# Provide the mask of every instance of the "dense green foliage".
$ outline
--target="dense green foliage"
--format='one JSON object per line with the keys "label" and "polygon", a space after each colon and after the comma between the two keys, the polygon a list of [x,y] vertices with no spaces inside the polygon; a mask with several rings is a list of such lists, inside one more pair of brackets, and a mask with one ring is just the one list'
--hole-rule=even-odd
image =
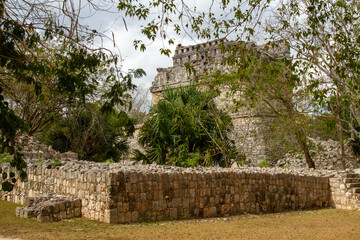
{"label": "dense green foliage", "polygon": [[[125,74],[120,71],[118,57],[102,47],[96,47],[93,43],[96,36],[102,35],[80,24],[79,19],[79,11],[72,1],[58,1],[59,5],[43,1],[34,2],[24,1],[7,0],[0,2],[0,138],[1,145],[0,153],[6,152],[14,156],[10,166],[16,167],[20,177],[24,179],[26,165],[21,156],[21,147],[16,144],[16,135],[29,130],[31,134],[42,129],[57,117],[61,116],[60,112],[65,108],[69,109],[78,104],[84,104],[90,100],[101,100],[103,112],[110,112],[118,105],[124,105],[127,100],[128,91],[135,88],[131,81],[133,77],[140,77],[145,74],[141,69]],[[16,179],[14,173],[9,176],[3,175],[3,190],[11,190]],[[53,108],[54,104],[58,104],[58,99],[70,105]],[[97,93],[98,88],[104,84],[108,87]],[[21,91],[25,90],[24,94],[18,92],[21,86],[25,87]],[[21,102],[16,98],[16,94],[21,95]],[[25,112],[28,107],[32,108],[33,112]],[[29,101],[23,101],[26,96]],[[22,115],[18,113],[27,113]]]}
{"label": "dense green foliage", "polygon": [[114,161],[119,161],[122,155],[128,152],[128,147],[126,137],[132,134],[134,130],[134,120],[130,118],[123,112],[118,113],[116,112],[104,113],[100,111],[100,108],[93,104],[88,104],[86,105],[75,108],[68,112],[65,116],[54,123],[42,134],[42,141],[51,146],[56,150],[61,152],[72,151],[79,154],[79,159],[94,161],[104,161],[111,159]]}
{"label": "dense green foliage", "polygon": [[213,99],[214,95],[207,91],[203,92],[197,90],[195,86],[191,85],[173,90],[167,90],[159,103],[152,107],[149,114],[149,118],[144,124],[140,132],[139,143],[146,148],[146,156],[137,151],[137,157],[149,163],[154,162],[161,164],[168,164],[180,166],[187,166],[202,165],[207,166],[212,165],[229,166],[231,159],[236,157],[236,152],[234,147],[227,135],[231,130],[232,125],[230,117],[224,112],[216,108]]}

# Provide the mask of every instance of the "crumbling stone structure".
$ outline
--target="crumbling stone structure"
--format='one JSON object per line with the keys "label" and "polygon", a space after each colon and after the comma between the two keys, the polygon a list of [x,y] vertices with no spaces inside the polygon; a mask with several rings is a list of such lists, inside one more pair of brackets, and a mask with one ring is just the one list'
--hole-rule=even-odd
{"label": "crumbling stone structure", "polygon": [[356,210],[360,211],[360,171],[356,171],[359,173],[343,173],[339,176],[334,178],[330,178],[330,185],[333,189],[332,194],[332,198],[333,202],[332,206],[338,209]]}
{"label": "crumbling stone structure", "polygon": [[[245,213],[266,213],[290,210],[299,210],[313,208],[332,207],[360,210],[360,197],[358,184],[360,177],[354,174],[341,176],[334,171],[322,171],[295,170],[264,168],[237,168],[233,169],[219,168],[184,168],[167,166],[145,165],[131,165],[87,162],[83,161],[62,161],[62,166],[54,166],[49,160],[39,164],[32,162],[28,162],[28,179],[24,182],[17,182],[12,192],[0,192],[0,198],[17,203],[26,204],[29,198],[40,197],[50,193],[73,199],[74,204],[70,203],[61,208],[54,205],[45,209],[41,218],[47,221],[70,217],[59,210],[73,211],[74,216],[78,216],[80,203],[75,202],[81,200],[81,216],[88,219],[111,223],[121,223],[221,216]],[[3,162],[0,166],[6,173],[10,171],[9,166]],[[29,214],[19,209],[18,216]],[[352,180],[341,180],[345,177]]]}
{"label": "crumbling stone structure", "polygon": [[49,193],[42,196],[36,197],[29,197],[25,203],[26,207],[16,207],[16,216],[22,218],[28,218],[35,219],[40,222],[50,222],[77,217],[81,217],[81,200],[79,199],[68,197],[51,193]]}
{"label": "crumbling stone structure", "polygon": [[[192,46],[186,46],[178,45],[173,56],[173,66],[166,68],[157,68],[158,73],[153,82],[151,90],[154,105],[161,99],[161,95],[164,90],[191,84],[192,78],[186,69],[185,64],[189,65],[195,70],[198,75],[205,74],[209,74],[217,70],[223,73],[231,72],[230,67],[222,63],[226,54],[222,51],[222,46],[233,46],[238,43],[222,39]],[[248,110],[236,111],[232,111],[231,100],[227,94],[229,91],[222,87],[222,93],[215,101],[219,108],[229,110],[233,121],[234,129],[231,137],[234,141],[238,149],[245,154],[248,165],[258,166],[262,159],[266,159],[266,142],[262,132],[267,130],[263,118],[264,112],[251,112]],[[264,46],[257,46],[251,42],[246,45],[256,51],[260,57],[273,61],[280,58],[284,58],[290,55],[289,49],[285,46],[270,47],[265,49]]]}
{"label": "crumbling stone structure", "polygon": [[53,159],[72,159],[77,160],[78,158],[78,154],[73,152],[67,152],[61,153],[55,150],[50,146],[46,146],[46,145],[41,143],[32,136],[29,136],[25,134],[20,136],[17,139],[17,143],[23,146],[21,153],[22,154],[24,159],[34,160]]}

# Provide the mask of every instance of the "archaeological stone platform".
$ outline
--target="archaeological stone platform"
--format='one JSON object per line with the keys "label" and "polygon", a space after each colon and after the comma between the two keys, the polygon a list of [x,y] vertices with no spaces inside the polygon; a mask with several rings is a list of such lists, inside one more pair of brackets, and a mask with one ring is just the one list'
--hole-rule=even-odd
{"label": "archaeological stone platform", "polygon": [[[211,217],[232,215],[246,213],[266,213],[296,210],[333,207],[352,210],[359,210],[359,188],[360,177],[357,173],[326,171],[300,171],[282,169],[262,168],[237,168],[233,169],[219,168],[183,168],[166,166],[142,165],[131,165],[87,162],[83,161],[61,161],[62,166],[56,165],[50,160],[42,163],[28,162],[28,176],[27,181],[17,182],[13,192],[0,192],[1,199],[23,204],[30,198],[42,196],[49,193],[56,194],[74,199],[80,199],[81,203],[73,205],[74,209],[81,206],[81,217],[109,223],[121,223]],[[10,170],[7,163],[2,163],[1,168],[6,171]]]}

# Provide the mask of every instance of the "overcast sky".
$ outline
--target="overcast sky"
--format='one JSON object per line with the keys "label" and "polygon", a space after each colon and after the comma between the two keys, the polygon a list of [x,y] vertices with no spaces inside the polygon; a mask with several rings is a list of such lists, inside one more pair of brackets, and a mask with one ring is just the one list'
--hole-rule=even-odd
{"label": "overcast sky", "polygon": [[[146,72],[147,76],[134,82],[144,87],[149,88],[157,73],[157,68],[163,68],[172,66],[172,57],[178,44],[187,45],[192,45],[202,42],[183,34],[180,36],[176,35],[170,28],[166,35],[175,39],[175,44],[170,46],[165,44],[166,48],[170,48],[172,52],[170,57],[161,55],[159,50],[164,47],[164,44],[160,38],[156,38],[154,42],[147,46],[147,50],[143,52],[134,49],[133,42],[136,39],[140,39],[147,43],[151,42],[143,37],[140,30],[142,25],[146,25],[146,21],[140,22],[126,17],[126,26],[123,19],[125,12],[119,12],[117,8],[119,0],[92,0],[101,8],[107,11],[96,11],[90,6],[88,0],[73,0],[77,5],[80,1],[82,5],[82,23],[101,32],[105,31],[106,35],[111,37],[113,32],[117,48],[114,48],[112,40],[104,40],[103,46],[120,55],[123,60],[123,71],[130,69],[142,68]],[[212,12],[216,14],[216,17],[220,17],[220,14],[225,12],[219,9],[219,4],[220,0],[214,0],[213,5],[211,0],[182,0],[191,8],[195,7],[199,11],[208,11],[210,6],[212,6]],[[238,1],[231,1],[230,5],[225,11],[229,12],[231,8]],[[157,15],[150,15],[148,21],[157,16]],[[171,17],[175,21],[177,16]],[[98,40],[97,44],[101,43]],[[147,2],[147,0],[142,1]]]}
{"label": "overcast sky", "polygon": [[[139,85],[149,88],[157,73],[157,68],[172,67],[172,57],[175,51],[176,45],[180,44],[185,45],[193,45],[201,42],[199,40],[195,41],[189,37],[184,35],[180,36],[175,35],[172,31],[167,32],[175,39],[175,44],[170,46],[166,45],[166,47],[172,49],[171,57],[161,55],[159,49],[165,46],[159,37],[154,42],[147,46],[147,50],[143,52],[134,49],[133,42],[136,39],[143,39],[145,44],[150,42],[141,35],[140,26],[146,23],[131,19],[126,17],[126,27],[123,20],[124,13],[117,10],[118,0],[114,0],[114,3],[110,4],[105,0],[98,0],[101,5],[101,1],[106,1],[107,3],[101,7],[106,9],[109,11],[93,11],[85,0],[74,0],[77,1],[82,1],[84,6],[82,10],[83,24],[89,25],[89,27],[96,29],[100,32],[107,31],[106,34],[111,37],[114,32],[115,41],[118,48],[114,48],[112,40],[105,40],[103,43],[105,47],[116,53],[120,54],[123,60],[123,70],[126,71],[129,69],[141,68],[145,70],[147,76],[134,82]],[[198,10],[208,10],[210,5],[211,1],[199,0],[186,0],[189,2],[189,6],[196,6]]]}
{"label": "overcast sky", "polygon": [[[162,40],[158,38],[148,46],[146,51],[142,52],[134,49],[133,42],[136,39],[140,39],[144,40],[144,43],[151,43],[141,35],[140,28],[145,22],[141,22],[127,18],[126,19],[126,27],[123,20],[124,13],[117,10],[117,1],[106,7],[109,11],[95,11],[90,8],[84,0],[83,16],[82,23],[101,32],[106,31],[107,36],[112,36],[113,31],[117,48],[114,48],[112,40],[105,40],[102,42],[103,46],[107,48],[115,53],[120,54],[123,60],[123,70],[126,71],[129,69],[141,68],[145,70],[147,76],[141,79],[135,80],[136,84],[149,88],[157,73],[157,68],[172,67],[172,57],[177,44],[181,43],[184,45],[195,44],[197,43],[187,37],[178,36],[175,40],[175,44],[170,46],[172,52],[171,57],[161,55],[159,49],[164,47]],[[204,4],[207,1],[200,1]],[[101,44],[99,40],[96,44]],[[198,4],[195,0],[194,4]]]}

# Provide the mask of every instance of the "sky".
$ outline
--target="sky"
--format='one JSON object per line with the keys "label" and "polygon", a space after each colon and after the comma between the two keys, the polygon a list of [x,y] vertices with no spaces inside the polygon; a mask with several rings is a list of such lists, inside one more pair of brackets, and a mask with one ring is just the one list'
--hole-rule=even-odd
{"label": "sky", "polygon": [[[62,20],[65,25],[70,23],[69,19],[62,11],[65,2],[66,10],[70,11],[75,8],[74,14],[80,9],[80,25],[86,25],[88,28],[93,29],[100,33],[104,33],[110,39],[100,39],[98,38],[94,41],[97,46],[104,47],[116,54],[120,55],[122,62],[122,70],[125,72],[130,69],[142,68],[148,74],[141,79],[134,80],[135,84],[140,85],[144,88],[149,88],[157,73],[157,68],[164,68],[172,66],[172,57],[178,44],[182,44],[183,46],[194,45],[203,42],[199,40],[193,40],[197,37],[192,38],[185,34],[177,35],[170,29],[165,33],[175,41],[173,45],[164,45],[164,40],[158,36],[151,44],[141,33],[141,26],[148,22],[135,20],[124,16],[124,12],[118,11],[117,7],[120,0],[69,0],[65,1],[61,0],[9,0],[8,4],[17,6],[27,19],[27,13],[29,4],[33,4],[44,10],[45,14],[49,13],[48,9],[53,9],[55,14]],[[196,7],[197,11],[208,11],[211,6],[212,10],[216,17],[220,17],[220,13],[225,13],[219,7],[221,0],[174,0],[175,3],[183,2],[192,9]],[[142,39],[147,46],[147,50],[143,52],[134,49],[133,42],[135,39]],[[160,48],[169,48],[172,52],[169,57],[160,54]],[[154,14],[150,14],[148,21],[157,16],[156,11],[161,12],[163,9],[153,9]],[[229,9],[238,1],[230,1],[230,5],[226,11],[230,11]],[[150,0],[132,0],[136,2],[146,3]],[[172,15],[171,19],[176,20],[178,16]],[[116,47],[114,47],[113,40],[114,39]]]}
{"label": "sky", "polygon": [[[150,87],[157,73],[157,68],[164,68],[172,66],[172,57],[178,44],[182,44],[184,46],[197,44],[203,42],[187,35],[183,34],[179,36],[174,33],[170,28],[166,35],[174,39],[174,45],[165,45],[165,47],[172,51],[170,57],[160,54],[160,48],[164,48],[164,43],[160,37],[157,37],[155,41],[151,43],[141,34],[141,26],[148,22],[135,20],[124,16],[124,12],[119,12],[117,8],[119,0],[91,0],[99,8],[96,10],[89,4],[89,0],[68,0],[68,2],[73,2],[75,8],[81,7],[81,14],[80,23],[87,26],[91,29],[96,29],[97,32],[104,33],[111,38],[99,40],[94,43],[108,49],[114,53],[120,55],[122,60],[122,70],[126,72],[129,69],[134,69],[141,68],[145,71],[147,75],[141,79],[135,79],[134,83],[144,88]],[[211,5],[213,11],[218,18],[223,11],[218,8],[220,0],[182,0],[191,8],[195,7],[199,11],[207,11]],[[134,49],[133,42],[136,39],[141,39],[146,43],[150,43],[147,47],[147,51],[143,52]],[[112,36],[113,36],[117,47],[114,47]],[[146,3],[149,0],[138,0]],[[231,1],[231,4],[236,4],[237,1]],[[158,15],[150,15],[150,19]],[[172,16],[173,20],[177,19],[177,16]],[[35,1],[46,1],[44,0],[32,0]],[[58,3],[57,0],[50,0]],[[102,9],[102,11],[97,10]]]}
{"label": "sky", "polygon": [[[187,37],[178,36],[175,40],[175,45],[166,45],[172,52],[169,57],[167,56],[161,55],[159,49],[165,46],[162,40],[158,38],[152,43],[141,35],[140,28],[146,22],[140,22],[126,17],[126,26],[123,19],[124,13],[117,10],[117,1],[114,1],[114,3],[107,6],[108,11],[101,11],[101,12],[92,10],[85,4],[83,10],[82,24],[86,24],[91,28],[97,29],[98,32],[105,32],[108,36],[112,37],[112,32],[114,35],[114,39],[117,47],[115,48],[112,40],[105,39],[96,41],[96,44],[104,46],[113,52],[120,55],[123,60],[122,67],[124,71],[131,69],[141,68],[145,71],[147,75],[141,79],[134,79],[135,84],[140,85],[143,87],[149,88],[157,73],[157,68],[163,68],[172,66],[172,58],[177,44],[188,45],[193,45],[197,43]],[[142,52],[134,49],[133,42],[136,39],[143,39],[144,43],[148,43],[146,52]],[[196,1],[193,3],[197,4]]]}

